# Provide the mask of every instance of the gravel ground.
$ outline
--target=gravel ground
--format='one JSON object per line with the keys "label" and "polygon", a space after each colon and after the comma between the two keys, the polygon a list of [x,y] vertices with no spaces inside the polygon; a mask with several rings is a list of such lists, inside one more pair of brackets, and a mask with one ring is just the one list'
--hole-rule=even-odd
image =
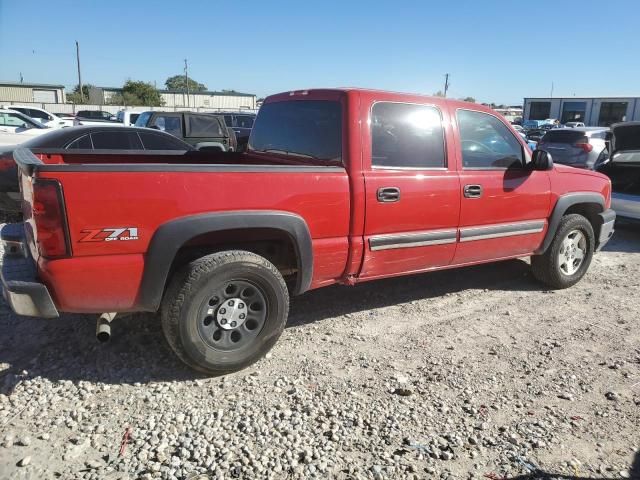
{"label": "gravel ground", "polygon": [[[289,326],[269,356],[248,370],[222,378],[201,378],[182,366],[168,350],[156,317],[138,315],[114,321],[112,342],[98,345],[94,337],[95,317],[69,315],[57,320],[18,318],[0,304],[0,478],[67,479],[350,478],[491,478],[640,478],[640,227],[619,228],[606,250],[596,256],[587,277],[575,287],[562,291],[546,291],[533,280],[523,260],[309,292],[293,301]],[[121,452],[121,441],[129,428],[128,442]]]}

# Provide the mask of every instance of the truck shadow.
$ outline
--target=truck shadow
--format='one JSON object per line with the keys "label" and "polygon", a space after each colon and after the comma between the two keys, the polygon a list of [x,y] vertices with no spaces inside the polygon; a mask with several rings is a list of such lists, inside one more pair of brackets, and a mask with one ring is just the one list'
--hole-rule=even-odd
{"label": "truck shadow", "polygon": [[[137,314],[115,320],[112,327],[113,335],[109,343],[101,344],[95,340],[96,315],[65,315],[58,319],[50,320],[15,316],[4,302],[0,302],[0,394],[10,394],[18,383],[27,378],[38,376],[54,381],[63,380],[100,382],[113,384],[195,380],[201,376],[183,365],[174,355],[165,342],[157,315]],[[292,300],[288,327],[320,321],[348,313],[382,307],[414,300],[431,298],[467,289],[522,290],[539,290],[543,288],[530,275],[528,265],[519,259],[494,264],[363,283],[354,287],[338,286],[313,291]]]}
{"label": "truck shadow", "polygon": [[332,286],[307,293],[292,300],[288,327],[314,322],[341,315],[424,299],[433,298],[470,289],[482,289],[509,291],[542,291],[546,288],[531,276],[529,264],[522,260],[510,260],[496,263],[427,273],[361,283],[353,287],[341,286]]}

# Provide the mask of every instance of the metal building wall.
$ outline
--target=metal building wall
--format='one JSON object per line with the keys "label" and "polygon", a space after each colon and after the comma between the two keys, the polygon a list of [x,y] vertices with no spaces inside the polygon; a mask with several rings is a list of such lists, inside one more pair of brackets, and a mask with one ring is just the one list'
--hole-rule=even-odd
{"label": "metal building wall", "polygon": [[33,90],[40,90],[55,91],[57,103],[64,103],[65,98],[63,89],[57,88],[37,87],[25,86],[21,86],[0,86],[0,103],[7,102],[12,102],[16,104],[21,103],[29,103],[34,101],[33,94]]}

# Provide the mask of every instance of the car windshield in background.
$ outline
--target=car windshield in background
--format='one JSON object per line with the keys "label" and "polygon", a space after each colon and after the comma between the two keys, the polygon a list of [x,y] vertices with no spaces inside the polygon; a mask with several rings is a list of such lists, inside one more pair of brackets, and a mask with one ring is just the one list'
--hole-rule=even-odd
{"label": "car windshield in background", "polygon": [[332,101],[300,100],[269,103],[262,106],[252,131],[250,139],[249,149],[258,152],[269,152],[316,159],[338,164],[342,161],[342,108],[340,102]]}
{"label": "car windshield in background", "polygon": [[559,130],[550,130],[544,135],[543,140],[546,143],[553,143],[574,144],[586,140],[585,133],[581,131],[567,130],[557,129]]}
{"label": "car windshield in background", "polygon": [[141,114],[139,116],[135,122],[135,126],[138,127],[146,127],[149,120],[153,112],[149,111],[148,112],[144,112]]}

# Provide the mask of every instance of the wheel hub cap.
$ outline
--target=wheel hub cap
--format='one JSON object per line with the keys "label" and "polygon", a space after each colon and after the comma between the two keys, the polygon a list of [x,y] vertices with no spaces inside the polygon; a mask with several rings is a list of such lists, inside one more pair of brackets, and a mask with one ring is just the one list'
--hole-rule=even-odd
{"label": "wheel hub cap", "polygon": [[196,318],[197,328],[202,339],[209,347],[223,351],[231,351],[241,349],[252,343],[259,335],[265,324],[268,311],[268,304],[265,296],[260,288],[251,282],[239,279],[226,281],[215,286],[202,301]]}
{"label": "wheel hub cap", "polygon": [[[233,298],[224,302],[218,310],[216,317],[217,322],[220,327],[225,330],[232,330],[243,325],[247,317],[247,305],[241,298]],[[211,309],[211,313],[213,313],[214,309]]]}

